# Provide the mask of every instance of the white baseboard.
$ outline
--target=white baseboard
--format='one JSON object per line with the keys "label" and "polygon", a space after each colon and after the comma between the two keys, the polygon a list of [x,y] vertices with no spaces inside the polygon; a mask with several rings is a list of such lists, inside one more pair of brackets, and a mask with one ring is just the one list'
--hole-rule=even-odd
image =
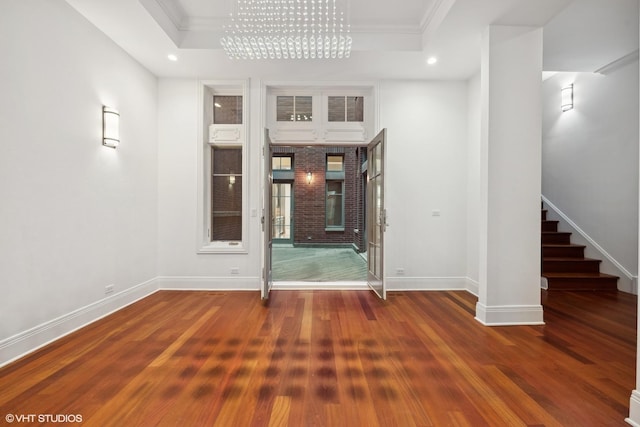
{"label": "white baseboard", "polygon": [[479,296],[479,282],[475,280],[468,277],[465,278],[466,282],[466,290],[477,297]]}
{"label": "white baseboard", "polygon": [[156,278],[158,289],[165,290],[201,290],[224,291],[256,291],[260,290],[261,278],[257,277],[220,277],[198,276],[161,276]]}
{"label": "white baseboard", "polygon": [[486,326],[499,326],[522,325],[543,325],[543,309],[542,305],[516,305],[494,306],[487,306],[478,302],[476,305],[476,320]]}
{"label": "white baseboard", "polygon": [[0,367],[8,364],[100,319],[109,315],[127,306],[156,292],[157,288],[156,279],[154,278],[95,302],[8,338],[0,341]]}
{"label": "white baseboard", "polygon": [[540,279],[540,285],[541,289],[548,290],[548,279],[544,277],[541,276]]}
{"label": "white baseboard", "polygon": [[272,290],[356,290],[360,291],[370,289],[366,281],[349,281],[327,282],[315,282],[293,281],[274,281]]}
{"label": "white baseboard", "polygon": [[625,419],[625,423],[626,422],[631,425],[636,427],[640,427],[640,391],[636,390],[633,390],[630,399],[630,406],[629,417]]}
{"label": "white baseboard", "polygon": [[465,277],[392,277],[386,279],[387,291],[437,291],[460,290],[468,290],[469,279]]}

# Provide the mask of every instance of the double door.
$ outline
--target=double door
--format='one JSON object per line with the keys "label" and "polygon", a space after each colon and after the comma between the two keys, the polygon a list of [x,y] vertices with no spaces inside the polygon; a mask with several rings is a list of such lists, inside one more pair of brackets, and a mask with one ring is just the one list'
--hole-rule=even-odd
{"label": "double door", "polygon": [[[370,288],[382,299],[386,299],[386,289],[384,277],[384,233],[386,229],[386,210],[384,204],[384,178],[386,129],[384,129],[368,144],[367,155],[367,193],[366,197],[367,249],[368,269],[367,282]],[[293,210],[292,190],[291,183],[274,183],[272,165],[272,144],[267,130],[265,130],[263,150],[263,160],[264,170],[262,222],[263,236],[263,260],[261,293],[262,299],[268,299],[273,284],[272,273],[272,246],[274,240],[287,238],[292,239],[292,223],[291,218]]]}

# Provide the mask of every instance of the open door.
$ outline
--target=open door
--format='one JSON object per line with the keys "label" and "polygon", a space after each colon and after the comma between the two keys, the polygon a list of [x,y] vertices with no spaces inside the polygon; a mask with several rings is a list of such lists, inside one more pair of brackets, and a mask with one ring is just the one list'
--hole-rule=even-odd
{"label": "open door", "polygon": [[268,129],[265,129],[264,136],[263,154],[264,176],[263,202],[262,211],[263,251],[262,281],[261,292],[261,299],[267,300],[273,284],[272,273],[272,205],[272,186],[273,182],[272,163],[272,147]]}
{"label": "open door", "polygon": [[386,290],[383,265],[384,258],[383,253],[384,233],[386,229],[386,211],[384,205],[384,174],[385,152],[386,129],[384,129],[368,144],[367,157],[367,227],[368,244],[367,248],[368,268],[367,281],[372,290],[382,299],[386,299]]}

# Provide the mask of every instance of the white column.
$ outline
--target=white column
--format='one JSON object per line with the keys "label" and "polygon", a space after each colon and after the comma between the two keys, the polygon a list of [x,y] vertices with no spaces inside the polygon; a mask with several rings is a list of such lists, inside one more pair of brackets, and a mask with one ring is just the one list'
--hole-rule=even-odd
{"label": "white column", "polygon": [[[639,304],[638,309],[637,343],[636,356],[636,388],[632,391],[630,399],[630,404],[629,417],[625,421],[631,425],[640,427],[640,354],[639,350],[640,340],[640,306]],[[640,237],[639,240],[639,257],[640,255]],[[640,266],[640,259],[639,264]]]}
{"label": "white column", "polygon": [[483,34],[481,78],[481,100],[482,104],[480,169],[481,181],[480,208],[480,241],[479,300],[476,307],[476,319],[486,325],[543,324],[543,311],[540,301],[540,270],[541,122],[542,29],[529,27],[489,26]]}

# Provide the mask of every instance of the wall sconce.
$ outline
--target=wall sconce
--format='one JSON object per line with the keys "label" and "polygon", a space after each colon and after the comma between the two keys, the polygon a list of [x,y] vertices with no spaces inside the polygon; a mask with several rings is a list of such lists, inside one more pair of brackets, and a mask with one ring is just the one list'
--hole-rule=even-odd
{"label": "wall sconce", "polygon": [[236,176],[232,175],[230,176],[229,177],[229,185],[231,185],[235,184],[235,177]]}
{"label": "wall sconce", "polygon": [[312,180],[312,174],[311,172],[307,172],[307,183],[310,184],[311,184]]}
{"label": "wall sconce", "polygon": [[103,145],[115,149],[118,145],[120,141],[119,138],[119,118],[120,116],[117,110],[109,107],[103,106]]}
{"label": "wall sconce", "polygon": [[566,86],[561,89],[561,109],[563,113],[569,110],[573,109],[573,84],[569,84],[571,85]]}

